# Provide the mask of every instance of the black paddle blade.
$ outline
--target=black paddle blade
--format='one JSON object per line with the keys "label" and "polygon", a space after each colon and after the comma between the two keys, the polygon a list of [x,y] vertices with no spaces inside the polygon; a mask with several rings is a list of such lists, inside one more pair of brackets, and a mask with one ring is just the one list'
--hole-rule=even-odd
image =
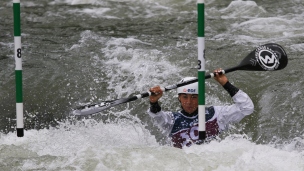
{"label": "black paddle blade", "polygon": [[288,60],[287,55],[285,51],[282,46],[279,45],[274,43],[268,43],[270,44],[265,44],[260,46],[253,51],[239,64],[237,68],[238,70],[257,71],[269,71],[280,70],[286,67],[288,63]]}

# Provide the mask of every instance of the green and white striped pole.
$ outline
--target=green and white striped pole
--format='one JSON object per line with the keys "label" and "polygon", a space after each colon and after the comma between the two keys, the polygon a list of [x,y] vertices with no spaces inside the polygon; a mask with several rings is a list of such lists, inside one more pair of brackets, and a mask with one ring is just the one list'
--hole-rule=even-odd
{"label": "green and white striped pole", "polygon": [[17,134],[18,137],[23,137],[24,135],[23,111],[23,104],[22,83],[22,70],[21,41],[21,31],[20,10],[20,0],[13,0],[13,4],[14,22],[14,47],[15,45],[14,52],[14,56],[16,65],[15,66],[15,70],[16,90],[16,108]]}
{"label": "green and white striped pole", "polygon": [[204,19],[205,21],[204,10],[205,6],[204,4],[204,0],[197,0],[198,24],[198,75],[199,95],[199,104],[198,108],[199,120],[199,139],[203,141],[206,137],[205,114],[205,48],[204,29]]}

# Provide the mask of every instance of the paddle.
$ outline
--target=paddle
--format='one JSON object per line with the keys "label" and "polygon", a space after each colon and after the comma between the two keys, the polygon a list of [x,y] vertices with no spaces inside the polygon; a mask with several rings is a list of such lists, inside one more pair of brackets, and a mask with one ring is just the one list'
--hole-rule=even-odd
{"label": "paddle", "polygon": [[[287,55],[284,49],[280,45],[273,43],[262,45],[255,49],[242,60],[239,65],[234,67],[223,70],[222,69],[222,73],[227,73],[232,72],[237,70],[256,71],[271,71],[280,70],[286,67],[288,62]],[[107,101],[96,104],[91,104],[83,106],[78,107],[77,109],[73,111],[73,115],[82,116],[94,114],[110,108],[117,105],[137,100],[138,99],[150,96],[152,92],[146,92],[131,97],[118,99],[117,100]],[[172,84],[161,89],[164,91],[168,91],[186,85],[193,83],[198,81],[198,79],[191,79],[193,80],[186,81],[182,83]],[[214,77],[214,73],[205,76],[205,79],[210,79],[208,78]]]}

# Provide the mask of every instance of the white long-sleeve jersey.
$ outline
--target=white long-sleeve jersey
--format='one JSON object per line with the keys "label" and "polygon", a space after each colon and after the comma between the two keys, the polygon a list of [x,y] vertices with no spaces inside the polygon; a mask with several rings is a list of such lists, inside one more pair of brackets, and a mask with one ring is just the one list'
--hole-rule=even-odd
{"label": "white long-sleeve jersey", "polygon": [[[181,111],[175,112],[167,111],[169,112],[162,111],[162,110],[156,113],[151,112],[149,107],[147,112],[154,120],[160,129],[165,133],[170,136],[174,146],[180,148],[184,146],[189,146],[193,143],[198,142],[198,113],[190,117],[184,115]],[[249,115],[253,112],[254,108],[253,102],[247,94],[240,90],[232,97],[234,104],[225,106],[216,106],[206,107],[206,131],[207,137],[217,136],[221,131],[228,129],[229,124],[236,123],[242,120],[245,116]]]}

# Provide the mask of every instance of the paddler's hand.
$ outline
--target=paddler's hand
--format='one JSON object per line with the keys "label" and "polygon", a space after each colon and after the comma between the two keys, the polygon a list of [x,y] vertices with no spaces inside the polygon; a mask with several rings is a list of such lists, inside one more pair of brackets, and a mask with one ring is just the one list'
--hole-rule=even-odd
{"label": "paddler's hand", "polygon": [[215,75],[214,79],[219,82],[222,86],[226,84],[228,81],[228,79],[225,74],[222,74],[221,71],[223,69],[220,68],[215,70],[214,71]]}
{"label": "paddler's hand", "polygon": [[151,103],[155,103],[162,97],[163,93],[163,92],[160,87],[161,86],[157,86],[150,88],[149,92],[150,91],[152,94],[150,97],[150,101]]}

